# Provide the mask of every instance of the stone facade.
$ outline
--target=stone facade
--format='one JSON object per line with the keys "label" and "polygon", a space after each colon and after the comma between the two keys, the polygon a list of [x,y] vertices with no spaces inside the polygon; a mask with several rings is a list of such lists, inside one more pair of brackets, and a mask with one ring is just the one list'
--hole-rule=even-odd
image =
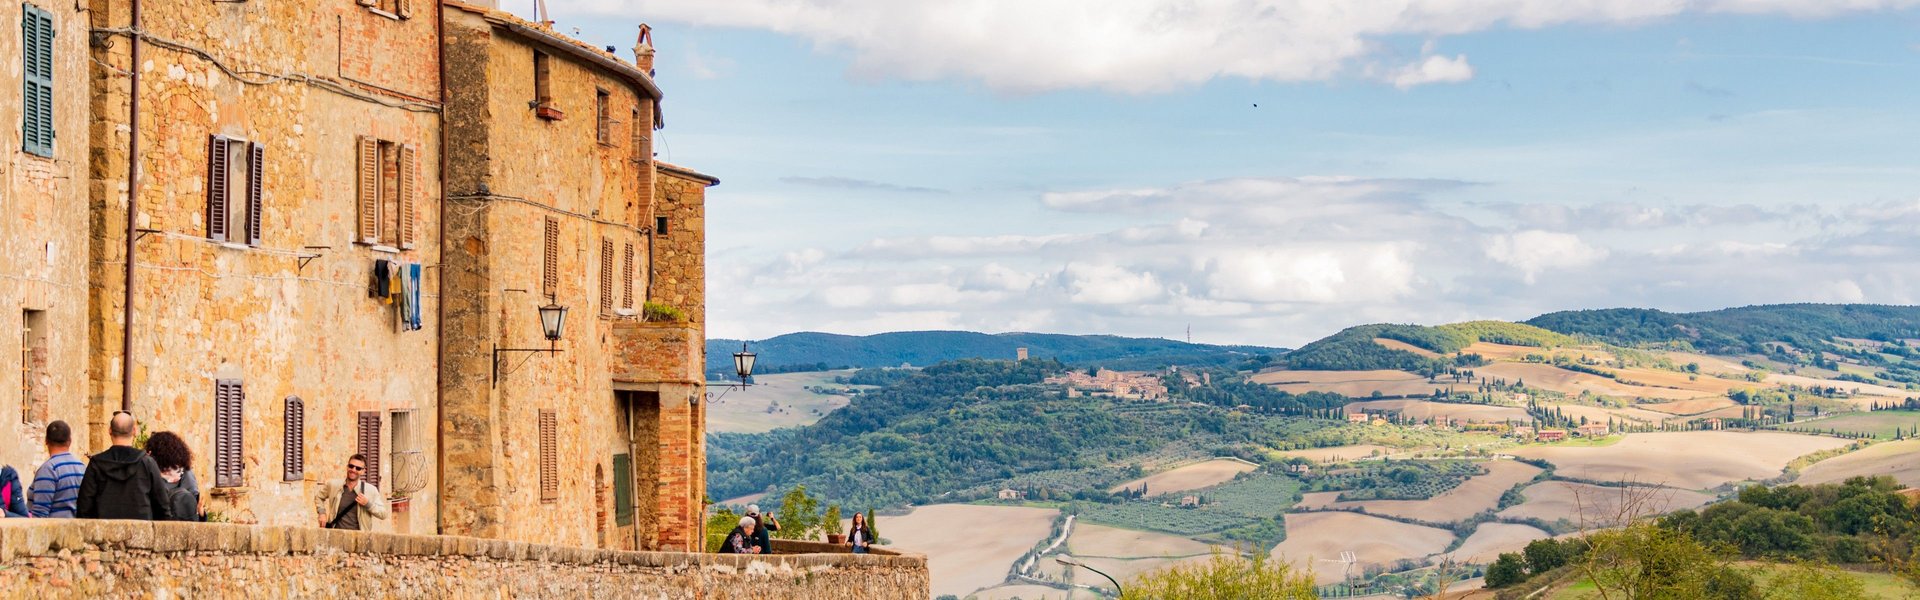
{"label": "stone facade", "polygon": [[929,574],[924,556],[825,554],[750,556],[597,550],[451,536],[411,536],[272,526],[245,527],[213,524],[27,520],[10,519],[0,525],[0,588],[46,597],[326,598],[467,598],[490,597],[535,598],[757,599],[836,600],[845,598],[919,600],[929,597]]}
{"label": "stone facade", "polygon": [[[0,169],[0,255],[0,458],[17,467],[36,464],[46,456],[41,443],[44,424],[53,419],[65,420],[74,426],[76,448],[88,448],[86,394],[88,222],[86,172],[88,157],[87,114],[87,16],[60,2],[35,0],[0,12],[0,56],[9,62],[0,69],[0,93],[8,94],[8,101],[0,101],[0,123],[6,124]],[[55,136],[49,157],[26,150],[23,54],[26,5],[49,15],[54,35],[51,46],[53,126]]]}
{"label": "stone facade", "polygon": [[[21,103],[0,102],[0,121],[9,122],[9,160],[0,165],[0,351],[0,461],[27,474],[46,457],[40,443],[47,420],[74,424],[78,453],[103,450],[108,416],[126,406],[148,431],[177,431],[194,450],[203,508],[239,525],[313,526],[313,498],[355,452],[368,452],[378,486],[401,501],[375,531],[451,534],[608,549],[695,550],[701,536],[704,489],[704,190],[715,178],[654,161],[651,141],[661,115],[646,27],[630,62],[486,6],[406,0],[296,0],[270,3],[142,0],[84,0],[78,5],[26,0],[28,8],[0,12],[0,25],[17,32],[31,15],[51,14],[55,145],[28,144]],[[383,261],[419,266],[417,326],[388,294],[370,290]],[[536,314],[546,304],[569,308],[564,335],[548,342]],[[684,323],[642,323],[641,308],[656,299],[685,311]],[[27,42],[0,35],[0,55],[21,64]],[[31,74],[0,68],[0,79],[17,91]]]}
{"label": "stone facade", "polygon": [[[441,387],[447,504],[443,532],[537,542],[638,550],[695,550],[700,534],[704,383],[694,362],[704,344],[699,319],[705,304],[697,286],[674,299],[693,321],[661,329],[637,320],[665,271],[679,282],[702,273],[678,252],[703,246],[703,221],[685,205],[660,206],[651,142],[661,96],[646,68],[653,51],[643,38],[632,64],[489,7],[448,3],[444,15],[447,74],[447,247],[443,285],[447,300]],[[537,314],[547,304],[569,309],[561,340],[545,340]],[[671,220],[690,214],[671,237],[654,231],[658,216]],[[664,262],[661,246],[669,244],[674,260]]]}
{"label": "stone facade", "polygon": [[[196,450],[195,469],[207,493],[202,506],[239,523],[308,524],[316,517],[311,499],[327,479],[339,478],[347,457],[363,448],[361,420],[371,414],[377,424],[379,485],[391,495],[411,496],[408,508],[375,525],[384,530],[432,532],[438,519],[432,431],[437,415],[438,331],[440,70],[435,6],[310,0],[264,3],[225,3],[172,0],[142,2],[143,58],[131,65],[130,0],[95,0],[90,9],[96,28],[122,30],[94,47],[92,201],[94,206],[91,389],[86,420],[93,424],[93,450],[104,446],[104,420],[121,405],[121,376],[134,380],[128,404],[150,431],[175,430]],[[403,331],[393,303],[370,297],[369,282],[378,259],[423,265],[421,330]],[[216,385],[238,381],[241,392],[241,477],[226,482],[216,476]],[[137,233],[126,230],[130,68],[139,70]],[[376,238],[361,236],[359,192],[369,185],[381,186]],[[136,235],[132,310],[122,304],[127,235]],[[361,181],[361,140],[380,141],[374,182]],[[133,313],[131,373],[122,372],[122,324]],[[299,399],[300,436],[287,436],[289,398]],[[228,212],[217,212],[223,174]],[[304,459],[304,468],[289,476],[288,461]],[[249,206],[253,188],[259,190],[258,214]]]}

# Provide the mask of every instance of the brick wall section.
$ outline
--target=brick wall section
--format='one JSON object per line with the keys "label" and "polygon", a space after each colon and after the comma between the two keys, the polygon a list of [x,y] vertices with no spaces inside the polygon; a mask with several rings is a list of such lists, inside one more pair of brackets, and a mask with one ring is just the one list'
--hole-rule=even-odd
{"label": "brick wall section", "polygon": [[414,536],[337,531],[303,527],[226,525],[170,522],[7,520],[0,525],[0,586],[59,597],[233,597],[243,590],[250,596],[285,598],[439,598],[500,597],[698,599],[736,598],[922,600],[929,597],[929,575],[924,556],[816,554],[757,556],[611,551],[451,536]]}
{"label": "brick wall section", "polygon": [[[68,421],[74,428],[76,447],[85,449],[91,441],[86,428],[87,330],[88,209],[86,168],[88,157],[88,19],[70,5],[48,0],[29,0],[31,4],[51,13],[56,34],[53,43],[54,158],[24,153],[23,126],[22,5],[10,2],[0,16],[0,55],[8,62],[0,71],[0,179],[0,269],[0,461],[15,466],[30,484],[31,468],[47,458],[42,445],[44,419],[22,419],[22,404],[42,403],[44,409],[33,412]],[[45,355],[29,356],[24,347],[23,310],[44,311]],[[25,386],[22,368],[41,360],[43,376]]]}
{"label": "brick wall section", "polygon": [[[197,451],[195,468],[207,489],[213,481],[213,391],[216,378],[244,381],[244,485],[210,490],[202,505],[243,523],[304,524],[315,518],[311,498],[327,479],[341,477],[345,458],[356,450],[355,413],[380,412],[383,437],[392,435],[392,411],[410,411],[420,450],[431,452],[437,400],[438,285],[440,256],[439,45],[436,4],[416,1],[415,18],[401,21],[373,14],[352,1],[218,2],[159,0],[142,2],[143,27],[152,38],[196,50],[146,43],[141,65],[129,65],[127,36],[112,35],[93,47],[91,198],[94,211],[89,325],[91,401],[84,414],[60,415],[90,425],[89,452],[104,446],[104,418],[119,406],[122,377],[134,380],[133,409],[150,431],[173,430]],[[415,249],[394,253],[355,243],[357,142],[362,135],[415,146],[419,165],[414,225]],[[211,135],[234,136],[264,145],[262,236],[258,247],[225,246],[207,239],[208,140]],[[133,362],[129,371],[120,368],[126,202],[129,68],[140,69],[141,191],[133,210],[141,227],[156,230],[137,241]],[[378,258],[425,264],[423,331],[399,331],[393,307],[368,297],[368,278]],[[282,482],[283,399],[300,396],[306,408],[306,478]],[[426,464],[410,510],[374,524],[381,529],[432,531],[436,469]],[[88,4],[97,28],[125,28],[129,0],[99,0]],[[363,69],[342,63],[343,48],[373,44]],[[399,462],[382,456],[383,488],[392,489]],[[285,79],[232,75],[223,69],[297,75]],[[319,256],[302,265],[299,254]]]}

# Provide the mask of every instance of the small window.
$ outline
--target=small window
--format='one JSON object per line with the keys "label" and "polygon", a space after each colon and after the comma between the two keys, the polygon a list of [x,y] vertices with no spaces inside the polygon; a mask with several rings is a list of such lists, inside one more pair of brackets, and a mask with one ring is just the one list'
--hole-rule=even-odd
{"label": "small window", "polygon": [[357,416],[357,452],[365,458],[366,468],[361,478],[373,485],[379,486],[381,482],[381,417],[378,411],[360,411]]}
{"label": "small window", "polygon": [[543,52],[535,51],[533,57],[534,95],[533,105],[537,116],[542,119],[559,120],[565,116],[553,103],[553,98],[551,90],[551,78],[550,57]]}
{"label": "small window", "polygon": [[413,145],[361,136],[358,142],[357,242],[411,250],[415,245],[415,219],[418,194],[418,153]]}
{"label": "small window", "polygon": [[29,4],[23,4],[22,37],[22,53],[24,78],[22,105],[23,150],[29,154],[49,158],[53,157],[55,139],[53,79],[53,48],[55,33],[50,12]]}
{"label": "small window", "polygon": [[543,503],[555,502],[558,498],[557,431],[557,417],[554,409],[542,409],[539,413],[539,476],[541,499]]}
{"label": "small window", "polygon": [[611,99],[609,92],[603,89],[596,90],[596,105],[597,141],[602,144],[612,144]]}
{"label": "small window", "polygon": [[235,379],[216,380],[215,413],[214,418],[215,434],[214,451],[215,487],[240,487],[244,485],[243,427],[244,423],[244,390],[242,381]]}
{"label": "small window", "polygon": [[283,434],[284,449],[283,460],[283,481],[298,481],[304,478],[304,402],[296,396],[288,396],[284,401]]}
{"label": "small window", "polygon": [[650,138],[647,125],[642,119],[642,112],[638,106],[631,110],[631,132],[632,160],[637,163],[645,163],[651,156]]}
{"label": "small window", "polygon": [[553,217],[546,217],[544,231],[544,245],[542,275],[542,291],[550,297],[557,295],[559,246],[559,221]]}
{"label": "small window", "polygon": [[669,217],[661,216],[655,217],[654,233],[660,237],[667,237],[669,232],[669,226],[670,224]]}
{"label": "small window", "polygon": [[367,8],[380,15],[398,19],[409,19],[413,14],[412,0],[357,0],[360,5]]}
{"label": "small window", "polygon": [[49,367],[51,358],[48,343],[48,329],[46,312],[39,310],[23,310],[21,355],[22,423],[43,423],[47,421],[53,380]]}
{"label": "small window", "polygon": [[208,155],[207,198],[207,237],[212,240],[258,246],[261,238],[264,148],[262,144],[215,134],[210,139]]}
{"label": "small window", "polygon": [[601,249],[600,272],[600,310],[602,314],[609,314],[613,312],[615,296],[614,289],[614,268],[615,264],[614,243],[609,239],[603,238]]}

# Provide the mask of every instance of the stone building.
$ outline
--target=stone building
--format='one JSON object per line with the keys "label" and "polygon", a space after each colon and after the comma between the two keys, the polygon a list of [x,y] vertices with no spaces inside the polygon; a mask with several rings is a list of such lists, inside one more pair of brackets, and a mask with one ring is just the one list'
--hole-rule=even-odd
{"label": "stone building", "polygon": [[[243,2],[92,0],[88,13],[100,41],[92,46],[92,282],[89,409],[86,416],[98,441],[108,413],[125,405],[150,429],[178,431],[194,449],[206,509],[241,523],[306,524],[315,521],[312,495],[357,452],[368,454],[369,475],[388,495],[410,499],[377,527],[404,532],[433,532],[438,519],[434,432],[438,372],[441,88],[436,5],[408,0]],[[371,289],[382,270],[399,275],[403,284]]]}
{"label": "stone building", "polygon": [[88,223],[86,167],[88,163],[87,110],[87,16],[68,3],[28,0],[0,13],[0,41],[0,55],[12,63],[0,71],[0,89],[18,99],[0,102],[0,122],[7,124],[0,176],[0,292],[0,457],[20,469],[45,457],[40,443],[45,422],[59,418],[75,426],[76,447],[87,448],[87,307]]}
{"label": "stone building", "polygon": [[[444,14],[446,78],[446,252],[442,269],[446,311],[441,370],[445,533],[569,545],[656,550],[696,550],[703,506],[704,190],[713,178],[653,161],[652,135],[660,124],[660,91],[651,78],[653,51],[644,26],[631,62],[488,6],[446,3]],[[560,340],[545,338],[540,308],[567,308]],[[641,314],[651,302],[669,305],[683,313],[683,320],[646,321]]]}

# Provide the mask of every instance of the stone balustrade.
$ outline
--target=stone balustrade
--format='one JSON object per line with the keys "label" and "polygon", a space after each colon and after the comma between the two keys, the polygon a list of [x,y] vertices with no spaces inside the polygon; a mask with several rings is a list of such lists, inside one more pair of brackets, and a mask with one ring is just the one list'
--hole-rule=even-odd
{"label": "stone balustrade", "polygon": [[[307,527],[128,521],[0,519],[0,589],[36,597],[459,598],[469,597],[705,599],[766,598],[813,600],[852,598],[925,600],[930,594],[926,557],[892,552],[861,555],[833,553],[779,553],[768,556],[616,551],[453,536],[421,536],[329,530]],[[836,545],[803,543],[775,544],[791,550],[830,550]]]}

